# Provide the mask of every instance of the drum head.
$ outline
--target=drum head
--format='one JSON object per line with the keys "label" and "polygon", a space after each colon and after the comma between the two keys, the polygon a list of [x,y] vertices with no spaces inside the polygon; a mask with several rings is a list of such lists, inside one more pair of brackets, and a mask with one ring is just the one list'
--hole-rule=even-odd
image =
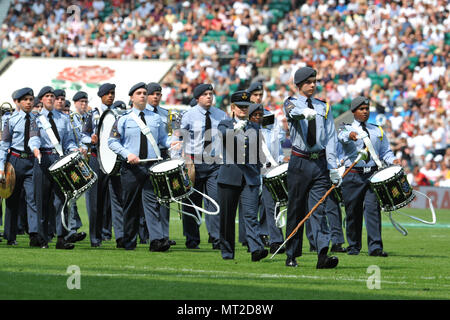
{"label": "drum head", "polygon": [[0,183],[0,197],[5,199],[9,198],[12,194],[15,186],[15,182],[16,180],[14,167],[8,162],[6,162],[5,167],[5,183]]}
{"label": "drum head", "polygon": [[108,145],[108,140],[113,126],[118,116],[113,110],[105,110],[100,119],[99,126],[98,149],[98,160],[101,170],[106,174],[110,174],[113,170],[115,166],[117,158],[117,154],[110,149]]}
{"label": "drum head", "polygon": [[393,177],[397,174],[402,170],[402,167],[398,166],[392,166],[381,170],[377,172],[370,178],[370,182],[375,183],[385,181]]}
{"label": "drum head", "polygon": [[79,151],[75,151],[65,156],[58,160],[49,167],[49,171],[53,171],[58,169],[69,163],[81,153]]}
{"label": "drum head", "polygon": [[172,159],[174,160],[169,160],[156,164],[150,168],[150,171],[154,173],[160,173],[169,171],[174,169],[180,166],[184,166],[184,161],[180,159]]}
{"label": "drum head", "polygon": [[266,178],[271,178],[279,175],[282,174],[287,171],[288,167],[288,163],[284,163],[276,167],[271,170],[266,174]]}

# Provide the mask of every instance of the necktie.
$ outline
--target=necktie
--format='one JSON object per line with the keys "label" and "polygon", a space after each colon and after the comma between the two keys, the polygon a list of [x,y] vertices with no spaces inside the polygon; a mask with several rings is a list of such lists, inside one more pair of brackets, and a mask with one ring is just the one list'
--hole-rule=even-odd
{"label": "necktie", "polygon": [[[370,136],[369,132],[366,127],[366,123],[364,122],[362,122],[361,125],[362,129],[366,132],[369,138],[370,138]],[[370,160],[370,154],[368,151],[368,158],[366,162],[367,164]],[[364,146],[366,147],[366,145],[364,142]]]}
{"label": "necktie", "polygon": [[28,153],[32,152],[31,151],[28,145],[29,140],[30,136],[30,123],[31,123],[30,119],[30,115],[27,113],[25,117],[26,121],[25,122],[24,139],[24,151]]}
{"label": "necktie", "polygon": [[[316,143],[316,120],[314,119],[309,121],[308,122],[307,142],[307,143],[310,147],[314,146]],[[314,109],[311,99],[309,97],[307,100],[308,108],[315,110]]]}
{"label": "necktie", "polygon": [[206,111],[205,121],[205,125],[204,144],[204,149],[209,145],[211,144],[211,125],[210,112],[208,111]]}
{"label": "necktie", "polygon": [[[144,159],[147,158],[148,151],[147,140],[146,136],[141,132],[140,141],[140,146],[139,157],[140,159]],[[143,112],[140,112],[140,117],[142,121],[146,124],[145,118]]]}
{"label": "necktie", "polygon": [[53,119],[53,113],[51,112],[48,113],[48,118],[51,125],[53,131],[55,135],[57,140],[58,140],[59,143],[60,141],[60,137],[55,123]]}

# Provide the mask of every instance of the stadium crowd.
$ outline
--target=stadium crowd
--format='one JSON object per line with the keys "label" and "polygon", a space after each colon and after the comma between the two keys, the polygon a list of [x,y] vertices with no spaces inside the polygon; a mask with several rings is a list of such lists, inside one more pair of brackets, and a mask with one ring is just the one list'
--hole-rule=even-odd
{"label": "stadium crowd", "polygon": [[179,61],[162,82],[162,104],[190,104],[193,88],[200,83],[214,83],[217,108],[227,108],[230,94],[237,90],[247,88],[251,81],[262,81],[265,86],[264,105],[285,122],[281,107],[285,98],[296,93],[292,85],[292,76],[299,67],[310,66],[318,70],[319,85],[317,97],[331,102],[335,117],[347,110],[351,99],[359,95],[370,97],[373,111],[386,115],[385,131],[397,156],[401,158],[412,185],[450,186],[449,116],[450,112],[449,80],[450,44],[449,18],[450,4],[443,0],[362,1],[358,0],[258,1],[167,1],[163,3],[149,0],[131,1],[72,1],[14,0],[1,27],[0,34],[1,47],[9,56],[26,56],[125,59],[175,59]]}

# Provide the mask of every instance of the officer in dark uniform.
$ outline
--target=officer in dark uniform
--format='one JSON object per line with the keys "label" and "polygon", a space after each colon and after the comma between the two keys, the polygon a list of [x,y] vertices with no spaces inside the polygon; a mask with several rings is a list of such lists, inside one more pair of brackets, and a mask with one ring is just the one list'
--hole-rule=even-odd
{"label": "officer in dark uniform", "polygon": [[262,105],[252,105],[249,99],[249,94],[245,91],[237,91],[231,95],[231,110],[233,114],[233,119],[221,121],[218,127],[222,135],[224,150],[224,163],[220,167],[217,183],[218,187],[218,197],[220,209],[220,239],[222,259],[234,259],[235,243],[235,218],[239,200],[242,204],[242,214],[244,221],[247,241],[252,261],[258,261],[266,257],[268,253],[259,235],[257,214],[259,205],[259,195],[261,183],[260,169],[261,165],[259,154],[260,147],[259,124],[248,121],[249,106],[262,109]]}
{"label": "officer in dark uniform", "polygon": [[11,196],[5,200],[6,204],[5,217],[5,233],[7,236],[7,245],[16,245],[16,237],[18,230],[18,214],[21,201],[21,195],[23,190],[25,194],[26,211],[25,218],[27,221],[31,247],[40,247],[42,241],[38,235],[38,218],[34,195],[34,188],[32,179],[34,162],[34,156],[29,145],[30,141],[30,133],[31,123],[35,117],[31,112],[34,100],[34,94],[32,88],[22,88],[15,92],[15,99],[20,107],[20,111],[16,112],[7,119],[3,129],[0,150],[0,180],[4,180],[5,174],[4,168],[7,161],[14,167],[16,177],[14,190]]}
{"label": "officer in dark uniform", "polygon": [[[218,125],[220,121],[228,118],[226,113],[212,105],[214,92],[211,84],[200,84],[194,88],[194,98],[198,101],[196,105],[184,113],[181,121],[180,132],[186,133],[183,137],[185,150],[185,155],[193,161],[195,168],[195,177],[194,188],[199,191],[206,194],[217,202],[217,176],[220,165],[215,161],[219,155],[216,148],[219,140],[215,139]],[[199,249],[200,237],[199,226],[193,217],[183,214],[183,230],[186,237],[186,247],[190,249]],[[213,249],[220,250],[219,237],[220,219],[219,215],[212,215],[206,214],[205,219],[207,230],[210,235]],[[195,192],[191,194],[190,199],[197,207],[202,207],[202,196]],[[213,204],[205,199],[205,204],[204,208],[209,211],[214,211]],[[183,211],[194,214],[194,210],[191,207],[183,206]]]}
{"label": "officer in dark uniform", "polygon": [[[149,168],[157,162],[157,152],[152,144],[142,132],[133,115],[138,116],[150,130],[152,136],[156,144],[168,148],[170,147],[169,139],[162,122],[160,116],[146,108],[147,98],[147,88],[145,83],[141,82],[133,86],[129,92],[133,105],[132,109],[118,119],[113,127],[108,143],[110,149],[125,159],[122,164],[121,169],[122,196],[123,204],[124,238],[123,242],[125,250],[134,250],[136,246],[139,223],[139,215],[142,205],[149,231],[150,241],[150,251],[167,251],[171,246],[163,235],[161,219],[159,212],[159,205],[149,177]],[[141,159],[155,159],[155,161],[140,162]]]}
{"label": "officer in dark uniform", "polygon": [[[350,172],[344,177],[342,189],[346,213],[346,233],[348,245],[347,252],[350,255],[359,255],[361,248],[362,226],[363,216],[365,221],[367,232],[368,250],[369,256],[375,256],[388,257],[387,253],[383,251],[383,246],[381,234],[382,223],[381,216],[380,207],[375,194],[369,186],[369,178],[378,168],[374,159],[374,155],[368,154],[368,159],[358,162]],[[376,157],[390,165],[395,164],[400,164],[400,160],[396,159],[390,147],[388,139],[383,134],[382,130],[377,126],[366,122],[368,121],[370,113],[369,108],[370,101],[367,97],[358,96],[351,101],[351,111],[353,112],[354,120],[352,124],[345,124],[340,127],[338,137],[339,141],[342,145],[344,153],[346,157],[345,166],[349,167],[356,158],[359,153],[366,147],[362,139],[368,136],[376,153]]]}
{"label": "officer in dark uniform", "polygon": [[[294,76],[294,82],[300,93],[295,97],[289,97],[284,104],[285,112],[288,122],[292,144],[292,152],[287,173],[288,197],[286,235],[290,235],[307,213],[323,196],[329,188],[331,182],[338,185],[343,181],[337,170],[337,157],[336,152],[337,136],[332,115],[326,113],[326,103],[312,97],[316,87],[316,71],[308,67],[304,67],[297,70]],[[330,236],[324,211],[324,207],[322,203],[309,218],[314,240],[318,253],[317,269],[334,268],[338,263],[337,257],[327,255],[329,248]],[[296,258],[302,255],[303,224],[296,234],[290,238],[286,245],[286,266],[294,267],[298,266]]]}

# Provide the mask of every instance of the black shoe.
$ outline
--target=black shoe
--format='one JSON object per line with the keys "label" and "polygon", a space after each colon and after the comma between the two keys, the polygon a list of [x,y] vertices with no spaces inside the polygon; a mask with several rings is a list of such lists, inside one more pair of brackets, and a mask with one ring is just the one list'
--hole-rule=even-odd
{"label": "black shoe", "polygon": [[338,264],[339,261],[337,257],[333,256],[321,255],[318,256],[318,261],[316,267],[316,269],[328,269],[335,268]]}
{"label": "black shoe", "polygon": [[317,250],[315,247],[311,246],[310,247],[310,252],[316,252]]}
{"label": "black shoe", "polygon": [[97,243],[91,243],[91,247],[96,248],[101,247],[102,244],[99,242]]}
{"label": "black shoe", "polygon": [[376,249],[368,255],[373,256],[386,257],[389,255],[381,249]]}
{"label": "black shoe", "polygon": [[41,247],[41,243],[40,238],[37,233],[30,233],[30,244],[29,242],[30,247]]}
{"label": "black shoe", "polygon": [[169,238],[168,242],[170,246],[175,246],[176,245],[176,241],[174,240],[170,240]]}
{"label": "black shoe", "polygon": [[162,239],[160,240],[155,240],[151,241],[150,245],[149,250],[153,252],[163,252],[167,251],[170,247],[170,245],[166,239]]}
{"label": "black shoe", "polygon": [[212,244],[212,249],[215,250],[220,250],[220,242],[217,242]]}
{"label": "black shoe", "polygon": [[49,247],[47,243],[43,243],[45,244],[41,244],[40,247],[40,248],[44,249],[48,249]]}
{"label": "black shoe", "polygon": [[360,251],[353,249],[348,249],[347,247],[347,254],[350,255],[359,255]]}
{"label": "black shoe", "polygon": [[149,242],[149,240],[147,239],[140,239],[140,244],[148,244]]}
{"label": "black shoe", "polygon": [[208,243],[213,243],[214,241],[213,237],[208,233]]}
{"label": "black shoe", "polygon": [[116,248],[125,248],[123,241],[123,238],[120,238],[116,239]]}
{"label": "black shoe", "polygon": [[248,248],[248,242],[242,242],[242,246],[247,246]]}
{"label": "black shoe", "polygon": [[298,267],[298,264],[295,258],[287,257],[285,265],[289,267]]}
{"label": "black shoe", "polygon": [[343,249],[342,244],[335,244],[333,245],[332,246],[330,251],[332,252],[343,253],[345,253],[347,251],[346,248],[344,248]]}
{"label": "black shoe", "polygon": [[[270,247],[270,253],[273,254],[276,252],[281,245],[283,243],[272,243]],[[285,252],[285,248],[284,247],[282,248],[277,252],[279,253],[283,253]]]}
{"label": "black shoe", "polygon": [[7,243],[7,245],[11,246],[15,246],[18,245],[17,241],[15,240],[8,240]]}
{"label": "black shoe", "polygon": [[266,235],[260,235],[261,240],[264,246],[266,247],[270,247],[269,240],[268,236]]}
{"label": "black shoe", "polygon": [[264,249],[262,250],[258,250],[254,252],[252,252],[251,256],[251,260],[254,262],[259,261],[264,258],[267,257],[268,253],[268,250]]}
{"label": "black shoe", "polygon": [[76,233],[71,235],[66,241],[70,243],[73,243],[81,241],[85,239],[87,235],[85,232],[79,232],[81,233]]}
{"label": "black shoe", "polygon": [[56,245],[56,249],[61,249],[70,250],[75,248],[75,245],[72,243],[68,243],[70,242],[65,241],[63,237],[59,238],[59,236]]}
{"label": "black shoe", "polygon": [[110,241],[111,240],[111,236],[102,236],[102,241]]}

